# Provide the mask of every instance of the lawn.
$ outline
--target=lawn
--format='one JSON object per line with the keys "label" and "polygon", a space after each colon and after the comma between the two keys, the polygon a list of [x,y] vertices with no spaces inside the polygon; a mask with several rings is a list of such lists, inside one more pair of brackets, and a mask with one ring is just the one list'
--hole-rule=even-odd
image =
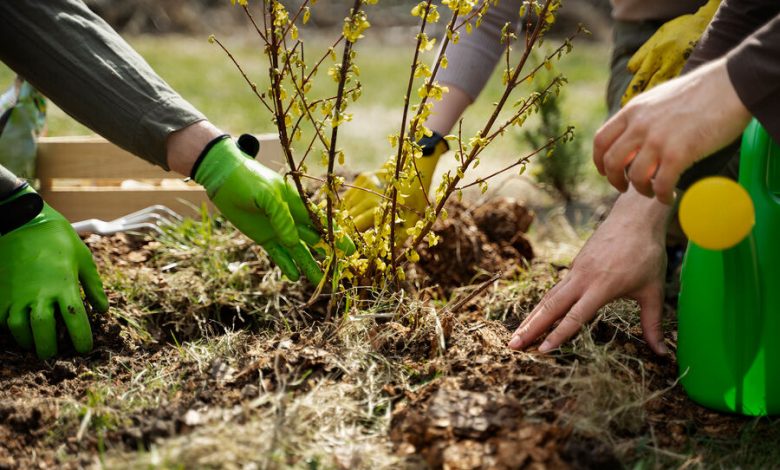
{"label": "lawn", "polygon": [[[162,77],[178,92],[208,116],[211,121],[234,134],[271,132],[275,130],[270,116],[258,101],[240,74],[217,45],[209,43],[205,37],[165,36],[142,36],[127,39]],[[353,122],[344,126],[342,145],[349,160],[351,169],[366,170],[375,168],[391,153],[387,135],[398,131],[403,100],[411,57],[410,52],[414,33],[409,30],[401,33],[393,31],[383,33],[381,39],[370,36],[359,45],[357,61],[360,65],[363,95],[350,109],[354,114]],[[608,45],[583,41],[577,45],[576,52],[560,61],[560,71],[572,80],[564,95],[564,109],[571,110],[569,117],[583,143],[587,142],[606,114],[603,98],[608,71]],[[252,80],[261,85],[267,82],[267,69],[256,39],[250,35],[220,38],[230,49]],[[480,97],[464,116],[464,135],[473,135],[492,110],[492,106],[503,90],[499,73],[495,73]],[[53,104],[48,115],[48,134],[53,136],[92,134]],[[518,154],[518,141],[509,135],[493,145],[486,159],[494,158],[504,161]],[[312,33],[310,53],[325,50],[332,38],[321,33]],[[332,80],[318,80],[312,94],[321,96],[335,89]],[[0,83],[11,83],[12,73],[0,63]]]}
{"label": "lawn", "polygon": [[[327,299],[311,303],[312,285],[284,280],[261,249],[223,221],[209,216],[168,227],[163,235],[90,236],[85,240],[97,260],[112,305],[107,315],[93,317],[96,347],[88,356],[77,356],[62,340],[63,358],[43,363],[18,348],[3,330],[0,340],[0,468],[350,468],[448,468],[770,468],[780,463],[780,421],[719,414],[692,403],[679,385],[676,359],[654,357],[643,341],[635,303],[615,301],[572,342],[548,356],[506,349],[511,332],[560,278],[611,194],[590,168],[579,187],[581,218],[572,216],[557,197],[524,174],[499,183],[484,197],[476,195],[450,207],[450,219],[436,226],[443,245],[421,252],[420,268],[410,273],[409,288],[398,292],[347,292],[337,319],[325,322]],[[134,37],[129,40],[171,86],[229,132],[273,132],[272,123],[227,57],[204,37]],[[377,167],[389,153],[387,135],[398,130],[411,33],[389,30],[360,44],[358,51],[364,94],[351,108],[355,115],[341,135],[350,173]],[[561,100],[565,119],[575,125],[584,160],[588,160],[591,136],[605,117],[604,92],[609,54],[608,44],[581,41],[558,65],[570,82]],[[248,36],[221,37],[253,78],[263,84],[264,65],[257,43]],[[464,131],[476,131],[502,89],[496,73],[479,100],[466,113]],[[518,135],[509,134],[490,148],[484,166],[496,169],[528,149]],[[49,117],[49,136],[90,133],[52,105]],[[666,336],[670,349],[676,349],[674,309],[667,305]],[[326,37],[314,36],[313,49],[326,47]],[[537,214],[528,232],[529,207]],[[12,74],[3,68],[0,81],[8,82]],[[483,285],[499,270],[503,276]]]}

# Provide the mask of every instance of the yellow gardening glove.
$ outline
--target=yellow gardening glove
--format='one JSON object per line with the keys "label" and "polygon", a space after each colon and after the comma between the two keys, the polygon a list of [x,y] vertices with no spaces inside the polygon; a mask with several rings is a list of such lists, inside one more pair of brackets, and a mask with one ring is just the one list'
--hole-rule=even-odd
{"label": "yellow gardening glove", "polygon": [[622,107],[635,96],[678,75],[719,6],[721,0],[710,0],[695,13],[680,16],[663,24],[647,42],[632,56],[626,68],[634,75],[621,101]]}
{"label": "yellow gardening glove", "polygon": [[[425,137],[419,142],[423,150],[423,156],[416,160],[416,167],[419,172],[420,178],[413,186],[413,190],[408,194],[399,195],[397,202],[404,207],[398,212],[404,220],[404,228],[412,227],[419,218],[418,213],[423,213],[427,205],[426,194],[430,195],[430,188],[435,169],[441,155],[448,151],[448,145],[441,135],[435,132],[431,137]],[[384,193],[384,176],[381,171],[362,173],[351,183],[353,187],[348,189],[344,196],[345,205],[358,231],[365,231],[374,226],[374,214],[381,205],[382,198],[380,195]],[[402,239],[406,236],[405,231],[401,231]],[[405,207],[414,210],[404,210]]]}

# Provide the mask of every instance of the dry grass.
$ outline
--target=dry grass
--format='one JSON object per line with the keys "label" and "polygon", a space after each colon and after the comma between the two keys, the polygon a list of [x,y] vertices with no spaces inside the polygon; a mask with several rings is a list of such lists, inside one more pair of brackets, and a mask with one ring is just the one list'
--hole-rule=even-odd
{"label": "dry grass", "polygon": [[[347,322],[326,340],[324,330],[309,335],[306,346],[296,344],[285,334],[266,334],[232,333],[230,341],[222,337],[192,342],[179,346],[181,360],[196,362],[200,371],[212,368],[216,358],[224,358],[222,381],[235,380],[255,365],[240,370],[235,358],[248,356],[262,359],[269,356],[267,344],[276,344],[282,354],[275,355],[270,374],[266,376],[262,369],[249,373],[257,377],[248,384],[259,389],[256,397],[229,408],[206,408],[186,412],[184,419],[192,424],[192,433],[155,442],[147,452],[117,452],[106,457],[105,468],[356,468],[399,468],[401,461],[386,438],[390,421],[391,403],[385,389],[388,384],[405,384],[404,368],[373,352],[369,338],[371,322],[359,319]],[[315,354],[326,365],[327,373],[319,379],[309,379],[313,369],[285,368],[283,356],[292,350]],[[325,349],[316,348],[316,344],[324,344]]]}
{"label": "dry grass", "polygon": [[[552,356],[507,351],[505,345],[511,331],[565,271],[546,262],[536,262],[515,279],[498,281],[458,311],[448,312],[445,304],[430,299],[428,291],[387,293],[350,292],[340,305],[350,313],[329,325],[321,321],[323,307],[301,308],[308,297],[302,285],[283,281],[259,251],[231,229],[209,219],[184,224],[159,239],[91,240],[92,248],[112,256],[101,267],[112,293],[112,314],[99,329],[98,346],[93,360],[67,359],[56,366],[74,369],[56,389],[42,388],[9,405],[14,409],[39,410],[48,433],[36,449],[50,449],[59,465],[122,468],[412,468],[423,464],[398,437],[399,412],[416,413],[434,432],[451,432],[437,426],[442,415],[459,423],[452,441],[443,441],[442,458],[468,454],[468,462],[490,462],[502,456],[493,452],[489,439],[499,439],[504,449],[530,442],[518,436],[544,434],[548,448],[572,459],[570,447],[579,445],[587,458],[597,450],[608,460],[640,468],[733,466],[745,463],[764,468],[776,457],[777,424],[770,421],[742,421],[695,410],[674,384],[673,364],[656,362],[639,337],[636,305],[619,301],[602,310],[600,318],[564,349]],[[441,406],[466,396],[481,414],[460,419],[456,410]],[[667,420],[681,423],[681,434],[672,441]],[[466,287],[455,291],[451,303],[474,291]],[[492,423],[489,432],[467,429],[481,422]],[[504,422],[500,410],[517,410],[518,416]],[[186,290],[173,285],[188,282]]]}
{"label": "dry grass", "polygon": [[[262,396],[231,410],[220,410],[216,413],[190,415],[190,419],[199,425],[190,433],[153,444],[148,453],[121,453],[109,456],[105,461],[106,468],[262,468],[397,468],[399,459],[393,455],[391,447],[384,437],[389,420],[384,417],[367,416],[368,401],[361,399],[362,391],[356,384],[342,383],[338,384],[320,383],[311,391],[301,394],[293,394],[282,390]],[[369,427],[365,425],[367,419],[376,423]]]}
{"label": "dry grass", "polygon": [[240,326],[256,323],[281,322],[283,327],[306,320],[297,307],[307,298],[303,283],[290,283],[282,279],[281,271],[273,267],[262,249],[231,226],[204,213],[200,220],[186,219],[182,224],[166,227],[162,236],[133,244],[134,249],[127,256],[140,262],[136,264],[113,264],[106,252],[102,261],[107,271],[104,282],[108,290],[119,295],[115,312],[136,325],[136,334],[176,341],[222,332]]}

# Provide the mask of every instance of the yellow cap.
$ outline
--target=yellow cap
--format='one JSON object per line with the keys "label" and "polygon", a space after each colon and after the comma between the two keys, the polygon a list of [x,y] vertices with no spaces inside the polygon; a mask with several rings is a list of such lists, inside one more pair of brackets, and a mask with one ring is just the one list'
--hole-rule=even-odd
{"label": "yellow cap", "polygon": [[714,250],[722,250],[733,247],[745,238],[750,232],[755,222],[755,210],[749,194],[741,185],[725,177],[709,177],[699,181],[690,187],[681,200],[679,211],[679,218],[682,229],[691,241],[704,248]]}

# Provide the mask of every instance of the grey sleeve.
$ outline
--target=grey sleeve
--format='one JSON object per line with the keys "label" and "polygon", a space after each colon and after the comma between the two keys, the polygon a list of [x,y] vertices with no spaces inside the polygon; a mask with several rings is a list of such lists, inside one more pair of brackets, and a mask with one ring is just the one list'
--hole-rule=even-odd
{"label": "grey sleeve", "polygon": [[20,186],[21,182],[15,175],[1,165],[0,166],[0,201],[4,199]]}
{"label": "grey sleeve", "polygon": [[166,141],[169,134],[205,118],[202,114],[175,92],[151,68],[111,27],[96,15],[80,0],[62,0],[28,1],[15,0],[0,2],[0,59],[22,76],[70,115],[99,134],[121,147],[153,163],[168,169],[166,159]]}
{"label": "grey sleeve", "polygon": [[502,0],[496,5],[491,5],[478,28],[474,28],[471,34],[465,33],[465,28],[461,29],[460,39],[458,43],[448,45],[447,50],[448,67],[439,71],[436,79],[443,84],[456,86],[464,91],[474,100],[479,94],[492,74],[495,67],[505,50],[506,45],[500,42],[502,29],[508,21],[516,32],[519,19],[519,11],[522,3],[518,0]]}

